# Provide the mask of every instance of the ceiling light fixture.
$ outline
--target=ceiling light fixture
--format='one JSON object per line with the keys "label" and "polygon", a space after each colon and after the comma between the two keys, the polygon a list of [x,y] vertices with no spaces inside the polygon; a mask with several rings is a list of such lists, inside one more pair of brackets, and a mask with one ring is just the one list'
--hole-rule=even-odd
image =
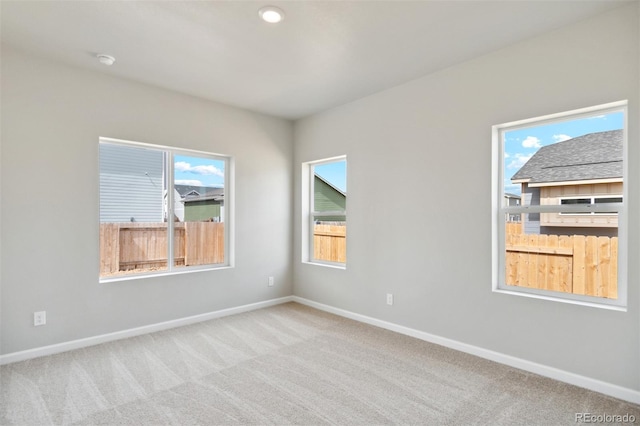
{"label": "ceiling light fixture", "polygon": [[115,58],[111,56],[104,54],[98,54],[97,57],[100,63],[105,65],[107,66],[111,66],[115,62]]}
{"label": "ceiling light fixture", "polygon": [[266,22],[271,23],[278,23],[283,20],[285,15],[283,10],[277,7],[273,6],[266,6],[261,8],[258,12],[260,17]]}

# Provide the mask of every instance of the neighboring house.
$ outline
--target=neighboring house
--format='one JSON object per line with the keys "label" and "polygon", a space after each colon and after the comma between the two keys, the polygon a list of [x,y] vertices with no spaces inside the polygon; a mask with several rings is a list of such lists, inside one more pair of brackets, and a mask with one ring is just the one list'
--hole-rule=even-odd
{"label": "neighboring house", "polygon": [[[504,196],[504,206],[519,206],[521,201],[521,196],[519,195],[514,194],[510,193],[505,193]],[[509,214],[509,216],[508,221],[512,222],[516,222],[520,221],[520,214]]]}
{"label": "neighboring house", "polygon": [[[342,211],[346,210],[346,193],[342,191],[317,174],[314,174],[314,202],[315,210],[319,212],[328,211]],[[323,221],[330,221],[341,222],[345,221],[345,216],[329,216],[323,217]]]}
{"label": "neighboring house", "polygon": [[180,221],[203,221],[224,222],[224,188],[217,188],[175,184],[174,187],[179,196],[180,202],[184,204],[184,217]]}
{"label": "neighboring house", "polygon": [[100,144],[99,153],[100,181],[100,222],[162,222],[164,213],[163,198],[163,153],[161,152],[109,144]]}
{"label": "neighboring house", "polygon": [[[511,179],[513,183],[520,183],[522,187],[522,205],[556,205],[589,204],[622,201],[623,152],[622,145],[623,136],[622,129],[588,134],[540,148]],[[525,215],[523,225],[526,233],[556,234],[575,234],[617,236],[618,214],[586,213],[542,213]]]}

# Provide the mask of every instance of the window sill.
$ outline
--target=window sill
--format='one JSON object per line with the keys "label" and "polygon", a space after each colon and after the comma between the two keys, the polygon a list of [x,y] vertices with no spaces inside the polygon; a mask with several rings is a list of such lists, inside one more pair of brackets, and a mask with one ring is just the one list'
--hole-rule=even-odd
{"label": "window sill", "polygon": [[497,293],[518,296],[550,301],[570,304],[603,309],[622,312],[627,312],[627,306],[600,303],[581,300],[558,297],[522,291],[513,290],[498,288],[494,288],[492,292]]}
{"label": "window sill", "polygon": [[229,265],[223,265],[225,266],[208,267],[184,269],[172,271],[162,271],[154,273],[150,273],[130,275],[106,278],[99,278],[99,284],[134,280],[176,275],[179,275],[198,272],[213,271],[229,269],[234,267]]}
{"label": "window sill", "polygon": [[318,266],[330,268],[335,269],[346,270],[346,264],[330,263],[321,262],[315,261],[304,261],[301,263],[305,264]]}

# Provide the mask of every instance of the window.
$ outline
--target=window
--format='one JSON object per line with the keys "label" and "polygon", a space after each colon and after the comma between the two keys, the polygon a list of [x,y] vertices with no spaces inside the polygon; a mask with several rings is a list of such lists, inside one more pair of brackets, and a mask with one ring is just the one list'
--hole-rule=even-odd
{"label": "window", "polygon": [[[560,198],[560,205],[572,205],[581,204],[585,205],[596,204],[618,203],[622,203],[622,197],[614,197],[598,196],[600,197],[578,198]],[[610,215],[617,215],[617,212],[602,212],[588,211],[586,212],[561,212],[558,214],[567,215],[589,214]]]}
{"label": "window", "polygon": [[[626,307],[626,184],[626,126],[627,102],[622,101],[609,104],[493,126],[493,170],[494,186],[493,219],[493,290],[499,292],[618,309]],[[518,202],[511,201],[515,197],[519,198]]]}
{"label": "window", "polygon": [[346,266],[346,223],[347,219],[346,208],[347,189],[346,184],[346,157],[337,157],[320,161],[303,164],[304,187],[303,224],[303,259],[308,262],[327,265]]}
{"label": "window", "polygon": [[230,193],[229,189],[230,158],[208,153],[102,138],[100,144],[100,277],[102,281],[150,275],[207,269],[230,265],[229,218]]}

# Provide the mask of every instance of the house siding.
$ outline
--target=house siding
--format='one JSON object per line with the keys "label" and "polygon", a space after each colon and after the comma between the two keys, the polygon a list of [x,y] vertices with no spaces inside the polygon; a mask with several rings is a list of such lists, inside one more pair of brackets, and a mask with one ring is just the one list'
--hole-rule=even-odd
{"label": "house siding", "polygon": [[185,204],[185,221],[206,221],[215,218],[221,218],[221,207],[219,203],[206,200],[202,201],[193,201]]}
{"label": "house siding", "polygon": [[100,148],[100,222],[163,222],[163,152],[154,150],[101,143]]}
{"label": "house siding", "polygon": [[[530,214],[524,214],[524,234],[540,234],[540,213],[532,213]],[[523,205],[540,205],[540,188],[530,188],[527,184],[523,184],[522,189],[522,199]]]}
{"label": "house siding", "polygon": [[[342,211],[346,210],[346,197],[341,193],[316,176],[314,178],[314,207],[316,212],[335,211]],[[345,221],[347,217],[343,216],[322,217],[322,221]]]}
{"label": "house siding", "polygon": [[[617,182],[613,183],[607,183],[542,187],[541,190],[541,203],[544,205],[560,205],[560,198],[591,197],[609,197],[622,196],[623,192],[623,186],[622,182]],[[586,227],[591,228],[588,235],[602,235],[592,228],[618,228],[618,216],[614,214],[580,215],[570,215],[554,213],[543,213],[541,216],[541,226],[546,227]],[[604,235],[609,235],[606,230]]]}

